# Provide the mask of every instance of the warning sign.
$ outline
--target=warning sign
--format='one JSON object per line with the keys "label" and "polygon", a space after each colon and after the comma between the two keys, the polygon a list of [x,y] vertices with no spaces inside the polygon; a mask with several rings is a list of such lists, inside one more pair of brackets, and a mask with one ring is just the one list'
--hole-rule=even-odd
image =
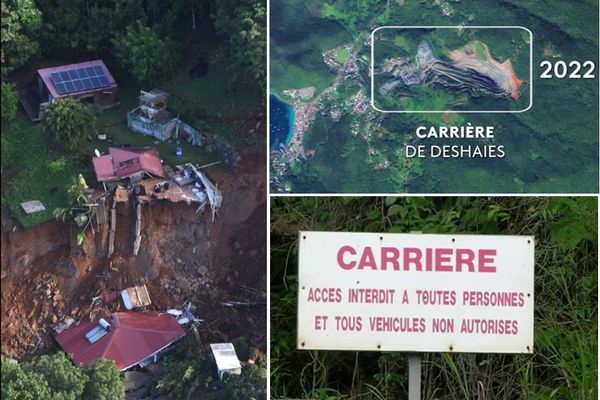
{"label": "warning sign", "polygon": [[299,232],[298,349],[360,350],[430,352],[533,353],[534,267],[534,238],[530,236],[409,234],[352,233],[343,232]]}

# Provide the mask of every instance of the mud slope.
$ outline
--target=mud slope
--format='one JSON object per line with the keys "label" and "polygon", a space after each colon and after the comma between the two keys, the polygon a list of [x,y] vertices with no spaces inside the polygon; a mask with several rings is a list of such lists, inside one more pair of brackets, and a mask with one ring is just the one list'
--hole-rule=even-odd
{"label": "mud slope", "polygon": [[163,311],[167,308],[178,307],[188,298],[197,306],[196,315],[206,320],[200,332],[208,340],[224,340],[243,335],[256,346],[266,348],[266,312],[263,307],[236,309],[220,306],[221,301],[249,299],[246,287],[266,291],[266,236],[265,163],[263,154],[244,155],[239,171],[231,175],[220,170],[208,171],[223,193],[223,204],[214,222],[209,210],[197,215],[195,206],[165,202],[145,204],[142,210],[142,241],[138,256],[132,256],[135,220],[134,201],[119,204],[114,254],[107,258],[109,226],[103,225],[88,231],[86,243],[80,247],[75,244],[76,227],[53,221],[25,231],[3,232],[1,237],[2,265],[2,350],[18,358],[40,353],[56,346],[50,328],[70,315],[76,320],[90,316],[91,297],[141,283],[147,284],[153,304],[150,309]]}

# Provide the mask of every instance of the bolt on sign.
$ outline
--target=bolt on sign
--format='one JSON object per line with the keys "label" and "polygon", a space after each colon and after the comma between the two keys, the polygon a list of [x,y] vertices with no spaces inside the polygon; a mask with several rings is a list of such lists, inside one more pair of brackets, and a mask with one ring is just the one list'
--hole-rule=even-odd
{"label": "bolt on sign", "polygon": [[299,232],[298,349],[435,352],[532,353],[534,330],[534,236],[357,233],[339,232]]}

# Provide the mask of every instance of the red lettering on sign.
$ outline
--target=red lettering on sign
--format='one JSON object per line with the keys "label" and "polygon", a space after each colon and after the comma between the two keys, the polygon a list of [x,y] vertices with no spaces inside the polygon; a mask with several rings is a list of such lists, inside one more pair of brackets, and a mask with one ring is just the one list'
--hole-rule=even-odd
{"label": "red lettering on sign", "polygon": [[404,248],[403,267],[406,272],[410,269],[410,264],[414,264],[417,271],[422,271],[421,259],[422,255],[422,251],[417,248]]}
{"label": "red lettering on sign", "polygon": [[344,253],[348,253],[352,255],[356,255],[356,252],[354,248],[350,246],[344,246],[339,249],[339,250],[337,254],[337,261],[339,265],[342,269],[349,270],[355,267],[356,263],[356,261],[345,262],[344,259]]}
{"label": "red lettering on sign", "polygon": [[400,254],[399,249],[392,247],[381,247],[381,270],[387,270],[387,264],[392,262],[393,270],[400,270],[399,260]]}
{"label": "red lettering on sign", "polygon": [[435,250],[435,270],[443,272],[452,272],[453,268],[451,262],[451,257],[453,250],[449,248],[441,248]]}
{"label": "red lettering on sign", "polygon": [[478,272],[496,272],[496,266],[494,263],[494,258],[497,253],[495,249],[479,249],[479,257]]}
{"label": "red lettering on sign", "polygon": [[463,265],[467,267],[469,272],[474,272],[475,268],[473,261],[475,257],[473,250],[467,249],[456,249],[456,271],[462,271]]}
{"label": "red lettering on sign", "polygon": [[359,270],[363,269],[366,267],[370,268],[374,270],[377,270],[377,266],[375,260],[371,247],[365,247],[365,248],[360,259],[358,267]]}

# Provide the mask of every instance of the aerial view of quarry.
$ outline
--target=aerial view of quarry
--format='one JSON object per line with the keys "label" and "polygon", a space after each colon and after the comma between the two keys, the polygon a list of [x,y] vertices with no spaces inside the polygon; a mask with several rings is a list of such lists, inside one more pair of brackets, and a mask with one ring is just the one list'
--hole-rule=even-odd
{"label": "aerial view of quarry", "polygon": [[498,193],[503,192],[544,193],[567,192],[585,193],[598,192],[598,2],[594,0],[572,0],[548,4],[540,1],[410,0],[333,1],[275,0],[271,2],[270,58],[270,184],[272,192],[319,193],[380,193],[403,192],[428,193]]}

